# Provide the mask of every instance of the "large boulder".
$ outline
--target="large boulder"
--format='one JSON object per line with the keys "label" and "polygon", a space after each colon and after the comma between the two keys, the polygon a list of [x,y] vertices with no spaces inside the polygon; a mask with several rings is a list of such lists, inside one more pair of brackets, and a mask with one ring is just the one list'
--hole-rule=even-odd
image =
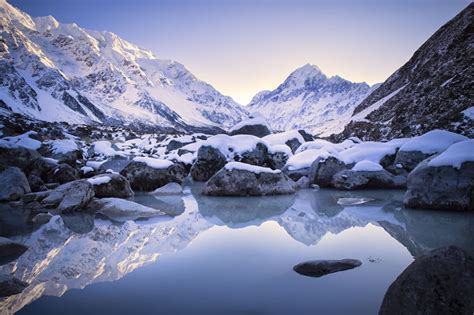
{"label": "large boulder", "polygon": [[450,246],[434,250],[425,255],[416,258],[397,278],[390,286],[384,297],[379,313],[380,315],[399,314],[474,314],[474,258],[458,247]]}
{"label": "large boulder", "polygon": [[191,168],[191,175],[194,180],[201,181],[206,181],[210,178],[226,164],[226,157],[218,149],[211,146],[201,146],[198,151],[196,161]]}
{"label": "large boulder", "polygon": [[351,190],[365,188],[404,188],[406,184],[406,177],[401,175],[399,176],[394,175],[383,169],[381,165],[370,161],[360,161],[352,169],[340,171],[334,175],[331,182],[332,186],[338,189]]}
{"label": "large boulder", "polygon": [[284,167],[283,170],[289,177],[295,181],[299,180],[303,176],[307,176],[309,179],[312,165],[317,160],[325,159],[333,155],[323,149],[310,149],[298,153],[290,157]]}
{"label": "large boulder", "polygon": [[453,145],[440,155],[429,158],[421,163],[408,175],[407,184],[407,191],[405,195],[404,202],[405,206],[412,208],[425,208],[445,210],[449,210],[474,211],[474,140],[468,140]]}
{"label": "large boulder", "polygon": [[260,196],[267,195],[290,194],[295,192],[296,184],[281,171],[237,162],[229,163],[206,182],[205,186],[202,193],[206,195],[219,196]]}
{"label": "large boulder", "polygon": [[333,156],[330,156],[326,158],[319,158],[314,161],[311,165],[309,172],[309,180],[310,184],[316,184],[322,187],[328,187],[332,186],[332,180],[333,176],[339,172],[347,169],[348,167],[344,162]]}
{"label": "large boulder", "polygon": [[93,186],[95,196],[100,198],[107,197],[128,198],[134,196],[134,192],[131,188],[130,183],[125,177],[119,174],[113,173],[108,173],[106,174],[101,174],[87,179]]}
{"label": "large boulder", "polygon": [[25,194],[31,192],[31,190],[27,179],[24,173],[17,167],[11,167],[6,169],[0,173],[0,201],[5,201],[16,200]]}
{"label": "large boulder", "polygon": [[98,169],[99,172],[105,172],[109,170],[119,173],[132,162],[128,159],[124,157],[118,156],[114,156],[116,157],[112,157],[100,165]]}
{"label": "large boulder", "polygon": [[10,262],[16,259],[22,255],[28,248],[28,247],[22,244],[3,237],[0,237],[0,265],[2,265]]}
{"label": "large boulder", "polygon": [[120,174],[126,177],[129,181],[133,190],[142,191],[152,191],[171,182],[175,182],[181,184],[185,176],[185,171],[184,167],[178,164],[175,164],[167,160],[163,160],[150,158],[137,157],[122,170]]}
{"label": "large boulder", "polygon": [[269,147],[268,152],[267,162],[267,166],[273,169],[282,169],[286,164],[288,160],[292,155],[291,149],[286,145],[274,145]]}
{"label": "large boulder", "polygon": [[73,181],[77,179],[79,179],[79,171],[68,164],[64,163],[60,163],[62,164],[58,164],[48,179],[48,182],[56,182],[62,184]]}
{"label": "large boulder", "polygon": [[46,141],[39,151],[43,156],[47,156],[59,161],[61,163],[66,163],[72,166],[76,166],[76,161],[82,159],[83,157],[82,151],[77,144],[75,140],[71,139],[62,139],[58,140],[54,140]]}
{"label": "large boulder", "polygon": [[64,184],[58,187],[52,191],[48,193],[47,197],[42,200],[42,204],[47,207],[55,208],[59,213],[64,212],[77,211],[85,208],[94,196],[94,191],[91,183],[86,180],[82,179],[80,180],[76,180],[72,182]]}
{"label": "large boulder", "polygon": [[242,135],[240,134],[252,135],[261,138],[272,133],[268,125],[264,119],[260,117],[255,118],[251,118],[243,121],[239,123],[229,130],[229,135]]}
{"label": "large boulder", "polygon": [[263,138],[268,144],[272,145],[281,145],[283,144],[287,146],[291,149],[292,153],[295,153],[298,148],[305,142],[304,138],[299,131],[295,130],[291,130],[280,133],[269,135]]}
{"label": "large boulder", "polygon": [[14,166],[24,170],[29,167],[34,160],[40,158],[40,154],[36,151],[28,149],[23,147],[11,145],[7,145],[4,143],[0,143],[0,170],[3,170],[9,167]]}

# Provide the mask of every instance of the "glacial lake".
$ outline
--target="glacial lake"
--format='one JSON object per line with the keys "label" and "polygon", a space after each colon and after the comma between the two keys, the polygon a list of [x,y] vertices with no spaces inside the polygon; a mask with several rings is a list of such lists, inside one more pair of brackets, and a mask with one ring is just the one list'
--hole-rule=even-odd
{"label": "glacial lake", "polygon": [[[201,184],[185,187],[185,195],[158,197],[139,195],[134,200],[145,205],[164,209],[175,216],[119,224],[89,215],[53,217],[49,223],[29,232],[14,236],[5,210],[1,215],[2,234],[27,245],[31,248],[15,262],[0,267],[3,272],[10,272],[31,285],[20,294],[0,299],[0,309],[2,314],[146,314],[377,314],[387,288],[415,257],[437,247],[454,244],[474,253],[474,215],[468,214],[404,209],[402,205],[404,191],[390,190],[371,190],[348,192],[325,189],[303,189],[293,196],[245,197],[206,197],[199,194]],[[293,265],[307,260],[353,258],[362,260],[362,267],[317,278],[304,277],[293,271]]]}

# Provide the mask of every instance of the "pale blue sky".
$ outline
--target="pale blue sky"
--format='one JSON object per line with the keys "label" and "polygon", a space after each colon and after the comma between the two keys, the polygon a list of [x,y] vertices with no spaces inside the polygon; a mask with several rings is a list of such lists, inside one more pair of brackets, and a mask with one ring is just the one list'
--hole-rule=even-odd
{"label": "pale blue sky", "polygon": [[316,0],[312,1],[298,0],[279,1],[263,0],[173,0],[160,1],[154,0],[7,0],[33,16],[53,15],[61,22],[74,22],[85,28],[111,31],[131,42],[151,50],[161,58],[172,59],[182,63],[199,78],[208,82],[225,94],[244,104],[248,103],[253,95],[264,89],[274,89],[294,69],[308,63],[315,64],[330,76],[336,74],[353,81],[365,81],[371,84],[382,81],[408,60],[419,46],[441,26],[468,5],[472,1],[464,0]]}

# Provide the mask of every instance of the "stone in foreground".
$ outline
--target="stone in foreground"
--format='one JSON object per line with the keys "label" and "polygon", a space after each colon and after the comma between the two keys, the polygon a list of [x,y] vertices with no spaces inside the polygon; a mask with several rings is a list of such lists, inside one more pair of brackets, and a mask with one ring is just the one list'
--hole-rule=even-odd
{"label": "stone in foreground", "polygon": [[134,196],[134,193],[131,188],[129,181],[123,176],[119,174],[112,173],[104,174],[97,175],[86,180],[92,184],[94,190],[95,196],[100,198],[107,197],[128,198]]}
{"label": "stone in foreground", "polygon": [[474,258],[458,247],[451,246],[438,249],[419,257],[406,268],[390,286],[384,297],[379,313],[380,315],[398,314],[474,314]]}
{"label": "stone in foreground", "polygon": [[0,275],[0,297],[5,297],[18,294],[22,292],[28,285],[28,284],[10,275]]}
{"label": "stone in foreground", "polygon": [[272,170],[267,168],[236,162],[229,163],[206,182],[205,186],[202,193],[205,195],[220,196],[260,196],[267,195],[290,194],[294,193],[296,188],[296,183],[279,170]]}
{"label": "stone in foreground", "polygon": [[15,167],[10,167],[0,173],[0,201],[16,200],[25,194],[30,193],[31,191],[28,181],[25,175],[19,168]]}
{"label": "stone in foreground", "polygon": [[359,260],[353,259],[342,259],[340,260],[321,260],[309,261],[298,264],[293,267],[294,271],[302,275],[312,277],[321,277],[328,274],[351,269],[358,267],[363,263]]}
{"label": "stone in foreground", "polygon": [[85,208],[94,196],[94,191],[92,185],[86,180],[78,180],[62,185],[58,187],[54,190],[48,193],[48,196],[42,200],[42,205],[49,207],[57,207],[57,211],[59,212],[76,211]]}

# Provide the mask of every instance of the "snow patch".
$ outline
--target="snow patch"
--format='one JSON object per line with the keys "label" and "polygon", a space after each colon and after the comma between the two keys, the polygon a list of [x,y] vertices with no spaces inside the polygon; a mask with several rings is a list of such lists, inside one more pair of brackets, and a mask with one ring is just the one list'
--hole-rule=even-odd
{"label": "snow patch", "polygon": [[462,163],[470,161],[474,161],[474,139],[470,139],[468,140],[462,141],[451,145],[448,149],[428,162],[428,165],[433,167],[444,166],[451,166],[455,168],[460,169]]}
{"label": "snow patch", "polygon": [[351,169],[354,171],[369,171],[367,172],[382,171],[383,169],[383,167],[378,163],[366,160],[362,160],[362,161],[357,162],[353,168]]}
{"label": "snow patch", "polygon": [[165,169],[173,165],[172,161],[167,160],[154,158],[148,157],[136,157],[132,159],[136,162],[141,162],[146,164],[149,167],[157,169]]}
{"label": "snow patch", "polygon": [[462,141],[469,139],[462,135],[447,131],[443,130],[436,129],[428,132],[420,136],[415,137],[405,143],[401,146],[400,151],[419,151],[426,154],[433,154],[441,152],[445,150],[454,143]]}
{"label": "snow patch", "polygon": [[282,172],[279,170],[273,170],[269,168],[258,166],[248,164],[239,162],[230,162],[225,165],[225,169],[230,171],[235,170],[241,170],[251,172],[257,174],[265,173],[278,174]]}

